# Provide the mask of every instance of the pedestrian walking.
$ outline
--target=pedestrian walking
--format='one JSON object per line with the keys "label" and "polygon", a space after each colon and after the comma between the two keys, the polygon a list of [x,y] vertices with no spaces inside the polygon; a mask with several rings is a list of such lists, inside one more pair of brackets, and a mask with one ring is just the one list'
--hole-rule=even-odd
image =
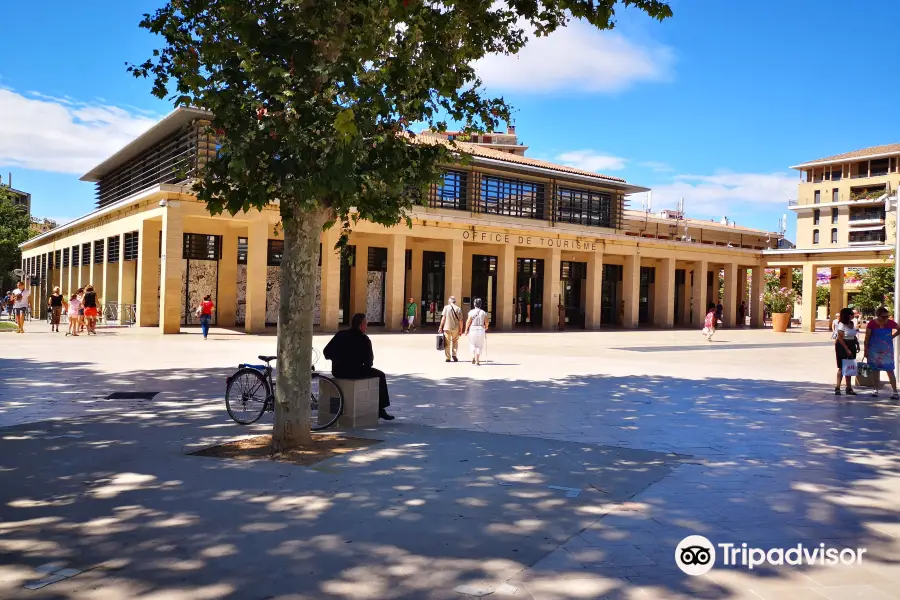
{"label": "pedestrian walking", "polygon": [[79,302],[78,317],[78,333],[84,332],[86,324],[85,313],[84,301],[85,288],[78,288],[77,293]]}
{"label": "pedestrian walking", "polygon": [[196,315],[199,317],[203,339],[206,340],[208,335],[212,314],[215,307],[214,303],[211,300],[211,295],[206,294],[196,310]]}
{"label": "pedestrian walking", "polygon": [[28,310],[29,300],[31,291],[26,288],[24,281],[18,281],[16,289],[12,291],[13,301],[13,310],[17,326],[17,333],[25,333],[24,326],[26,314]]}
{"label": "pedestrian walking", "polygon": [[64,298],[60,292],[60,288],[56,285],[48,299],[48,306],[51,316],[51,331],[59,332],[59,326],[64,302]]}
{"label": "pedestrian walking", "polygon": [[711,304],[708,307],[702,331],[706,338],[709,343],[716,331],[717,319],[716,313],[717,309],[715,305]]}
{"label": "pedestrian walking", "polygon": [[834,395],[841,395],[841,379],[844,378],[846,384],[845,391],[846,395],[854,396],[858,394],[852,388],[851,381],[852,375],[843,375],[843,361],[852,359],[854,363],[858,352],[858,332],[852,320],[853,313],[852,309],[844,308],[838,314],[838,323],[836,328],[835,351],[837,366],[837,376]]}
{"label": "pedestrian walking", "polygon": [[[838,325],[840,321],[840,312],[834,314],[834,318],[831,324],[832,334],[832,339],[835,340],[837,339],[838,335],[837,336]],[[852,316],[852,309],[851,314]]]}
{"label": "pedestrian walking", "polygon": [[417,305],[411,296],[406,307],[406,325],[405,332],[414,332],[416,328]]}
{"label": "pedestrian walking", "polygon": [[[894,320],[889,318],[889,311],[884,307],[879,307],[876,312],[876,318],[868,323],[866,328],[865,351],[866,360],[870,368],[879,371],[886,371],[893,391],[891,399],[895,400],[900,399],[900,394],[898,392],[895,374],[894,340],[900,333],[898,325]],[[872,396],[878,396],[877,388]]]}
{"label": "pedestrian walking", "polygon": [[81,319],[81,310],[82,312],[81,300],[77,292],[71,295],[69,300],[67,313],[69,323],[66,335],[79,336],[79,327]]}
{"label": "pedestrian walking", "polygon": [[82,301],[87,330],[88,335],[96,335],[96,321],[99,315],[97,295],[93,286],[89,284],[85,289],[83,294]]}
{"label": "pedestrian walking", "polygon": [[439,326],[439,333],[443,334],[445,342],[444,347],[446,362],[458,362],[458,356],[457,358],[459,338],[463,331],[462,326],[462,309],[456,305],[457,299],[453,296],[449,296],[448,303],[444,308]]}
{"label": "pedestrian walking", "polygon": [[486,334],[489,324],[489,319],[488,315],[482,308],[482,301],[479,297],[473,300],[474,307],[468,314],[466,325],[465,334],[468,339],[471,351],[473,356],[472,363],[477,365],[481,365],[481,356],[485,347]]}
{"label": "pedestrian walking", "polygon": [[745,301],[742,301],[739,307],[738,312],[738,327],[744,327],[746,319],[747,306]]}
{"label": "pedestrian walking", "polygon": [[718,325],[719,322],[723,322],[723,318],[724,308],[720,300],[715,306],[715,318]]}

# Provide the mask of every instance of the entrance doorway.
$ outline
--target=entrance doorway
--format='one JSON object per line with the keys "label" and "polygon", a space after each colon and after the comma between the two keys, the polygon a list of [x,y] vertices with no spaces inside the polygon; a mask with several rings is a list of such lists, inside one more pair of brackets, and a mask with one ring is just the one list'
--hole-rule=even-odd
{"label": "entrance doorway", "polygon": [[539,328],[542,323],[544,276],[544,259],[517,258],[516,325],[529,326],[535,325]]}
{"label": "entrance doorway", "polygon": [[618,288],[623,278],[623,265],[603,264],[603,271],[601,289],[601,324],[606,325],[622,325],[622,321],[624,310],[624,306],[619,297]]}
{"label": "entrance doorway", "polygon": [[497,266],[497,256],[473,255],[472,266],[471,293],[473,303],[475,298],[482,298],[482,309],[490,314],[491,323],[496,323]]}
{"label": "entrance doorway", "polygon": [[651,323],[650,301],[650,285],[655,282],[655,267],[640,267],[640,274],[639,311],[639,324],[647,324]]}
{"label": "entrance doorway", "polygon": [[445,252],[439,252],[423,251],[423,262],[421,304],[421,326],[440,324],[441,313],[445,300]]}
{"label": "entrance doorway", "polygon": [[585,325],[586,286],[587,264],[583,262],[576,262],[562,261],[560,273],[560,295],[565,311],[565,326],[584,329]]}
{"label": "entrance doorway", "polygon": [[340,265],[339,319],[339,324],[345,326],[350,324],[351,312],[351,268],[356,259],[356,246],[348,246],[341,252]]}

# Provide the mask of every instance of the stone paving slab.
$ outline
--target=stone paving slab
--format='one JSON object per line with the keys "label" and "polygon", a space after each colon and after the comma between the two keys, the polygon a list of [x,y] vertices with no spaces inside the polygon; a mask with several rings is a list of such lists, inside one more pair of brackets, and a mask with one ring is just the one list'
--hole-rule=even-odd
{"label": "stone paving slab", "polygon": [[[656,453],[547,440],[405,425],[358,432],[385,442],[305,468],[266,461],[233,461],[183,455],[204,428],[224,422],[221,414],[201,412],[186,414],[163,404],[152,419],[152,406],[145,406],[143,416],[90,416],[3,429],[0,438],[0,465],[9,483],[3,493],[7,504],[0,509],[2,563],[26,570],[57,560],[81,570],[117,557],[128,562],[112,578],[91,574],[91,589],[136,594],[177,590],[186,579],[194,589],[229,590],[212,597],[262,597],[290,592],[317,598],[335,597],[410,598],[452,597],[455,586],[484,579],[499,585],[559,546],[608,511],[673,470],[678,459]],[[18,598],[25,582],[21,576],[7,576],[0,597]],[[547,486],[558,484],[585,490],[577,498]],[[216,432],[219,439],[245,430],[235,425]],[[589,487],[592,483],[610,490],[606,495]],[[79,574],[64,589],[77,589]],[[56,583],[40,589],[56,594]],[[259,573],[279,573],[274,580]]]}

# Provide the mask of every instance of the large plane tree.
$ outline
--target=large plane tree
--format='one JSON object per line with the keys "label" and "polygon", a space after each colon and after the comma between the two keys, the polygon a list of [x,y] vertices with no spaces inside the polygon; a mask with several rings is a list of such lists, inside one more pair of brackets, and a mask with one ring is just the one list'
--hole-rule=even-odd
{"label": "large plane tree", "polygon": [[600,29],[613,28],[616,7],[631,6],[659,20],[672,16],[668,2],[657,0],[171,0],[139,24],[163,40],[147,61],[129,67],[135,76],[152,78],[154,96],[171,99],[176,106],[193,106],[211,110],[213,131],[221,147],[199,176],[195,190],[213,214],[247,211],[278,203],[284,235],[278,342],[278,380],[273,445],[276,451],[309,443],[308,408],[315,286],[320,237],[324,227],[342,227],[342,244],[357,218],[390,226],[406,221],[416,193],[438,179],[440,166],[453,159],[453,146],[420,143],[408,130],[414,122],[444,130],[450,121],[470,130],[492,130],[511,116],[506,99],[489,96],[484,90],[472,63],[491,53],[517,53],[527,42],[526,27],[543,37],[566,25],[571,18],[583,19]]}

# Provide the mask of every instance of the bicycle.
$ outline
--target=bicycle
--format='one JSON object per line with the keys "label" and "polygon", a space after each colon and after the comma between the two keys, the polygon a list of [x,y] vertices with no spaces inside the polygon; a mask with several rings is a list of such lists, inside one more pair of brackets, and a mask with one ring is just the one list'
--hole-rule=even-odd
{"label": "bicycle", "polygon": [[[240,364],[237,371],[226,379],[226,409],[230,417],[239,424],[248,425],[256,422],[267,412],[274,412],[275,386],[274,369],[270,363],[278,357],[261,355],[257,357],[267,364],[263,365]],[[310,414],[309,415],[311,431],[321,431],[334,425],[342,413],[344,400],[342,392],[332,378],[315,370],[315,364],[319,358],[318,352],[313,349],[313,363],[311,370]]]}

